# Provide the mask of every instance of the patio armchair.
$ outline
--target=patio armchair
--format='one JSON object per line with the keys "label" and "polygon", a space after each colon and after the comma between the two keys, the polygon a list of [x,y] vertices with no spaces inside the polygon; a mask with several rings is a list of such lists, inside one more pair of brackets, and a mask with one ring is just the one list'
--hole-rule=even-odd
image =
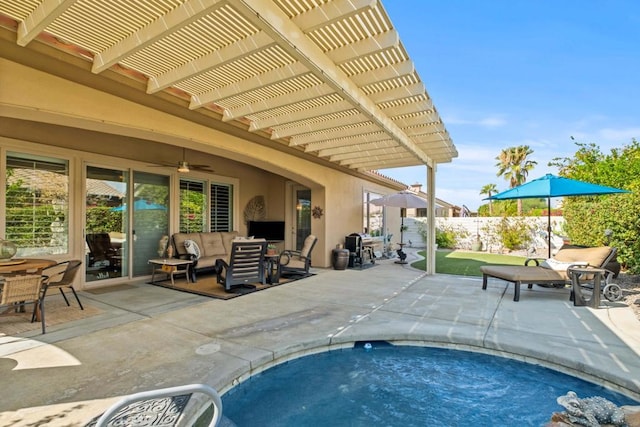
{"label": "patio armchair", "polygon": [[302,249],[300,250],[286,250],[282,252],[279,257],[278,266],[281,275],[308,275],[311,264],[311,253],[318,239],[315,235],[310,235],[305,238]]}
{"label": "patio armchair", "polygon": [[[489,276],[514,283],[514,301],[519,301],[521,284],[527,284],[530,290],[534,284],[545,286],[564,287],[571,284],[571,278],[567,270],[572,267],[581,266],[585,267],[590,266],[605,269],[611,260],[615,258],[617,252],[617,248],[605,246],[599,247],[563,247],[553,257],[545,260],[538,258],[528,258],[523,266],[487,265],[481,266],[480,269],[483,274],[482,289],[486,290]],[[613,276],[613,272],[607,270],[607,279]]]}
{"label": "patio armchair", "polygon": [[125,396],[108,408],[105,412],[88,423],[86,427],[104,427],[114,425],[142,425],[143,421],[156,420],[166,421],[162,425],[169,425],[170,420],[175,422],[170,425],[204,425],[201,419],[204,412],[212,407],[213,411],[207,426],[212,427],[218,426],[222,417],[222,401],[216,390],[205,384],[190,384],[140,392]]}
{"label": "patio armchair", "polygon": [[231,292],[233,287],[242,287],[251,289],[255,289],[255,283],[266,284],[265,267],[265,256],[267,244],[266,240],[262,239],[251,239],[253,240],[236,241],[232,242],[230,258],[228,263],[222,259],[217,259],[216,264],[217,282],[223,285],[226,292]]}
{"label": "patio armchair", "polygon": [[93,267],[110,270],[120,266],[121,262],[121,258],[120,251],[112,245],[110,235],[107,233],[90,233],[86,235],[86,240],[90,253],[88,263],[90,267]]}
{"label": "patio armchair", "polygon": [[49,289],[59,289],[67,305],[67,306],[71,306],[63,290],[64,287],[69,288],[72,292],[81,310],[84,310],[81,302],[73,286],[73,283],[82,263],[80,260],[71,260],[62,262],[42,270],[42,275],[43,281],[42,298],[44,299]]}

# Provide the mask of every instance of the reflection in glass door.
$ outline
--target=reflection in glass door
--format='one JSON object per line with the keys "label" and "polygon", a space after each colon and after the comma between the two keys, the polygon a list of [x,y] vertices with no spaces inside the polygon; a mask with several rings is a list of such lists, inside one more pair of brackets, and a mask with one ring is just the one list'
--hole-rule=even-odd
{"label": "reflection in glass door", "polygon": [[142,276],[150,274],[148,260],[159,256],[159,244],[163,236],[169,236],[169,204],[170,182],[169,176],[140,172],[135,171],[133,177],[133,189],[132,234],[133,238],[132,245],[132,267],[133,276]]}
{"label": "reflection in glass door", "polygon": [[127,187],[127,171],[88,166],[86,176],[86,196],[85,235],[86,245],[85,266],[86,282],[90,282],[128,276],[128,252],[127,243],[128,217],[126,213]]}
{"label": "reflection in glass door", "polygon": [[296,187],[294,190],[294,196],[296,215],[295,213],[296,223],[296,250],[301,250],[305,239],[311,232],[311,190],[303,187]]}

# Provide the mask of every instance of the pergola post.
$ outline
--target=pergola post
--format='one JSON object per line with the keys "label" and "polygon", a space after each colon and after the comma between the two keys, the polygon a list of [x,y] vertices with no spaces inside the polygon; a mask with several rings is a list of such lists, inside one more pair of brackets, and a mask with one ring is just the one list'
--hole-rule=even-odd
{"label": "pergola post", "polygon": [[433,166],[426,165],[426,174],[427,210],[427,228],[426,251],[425,255],[426,259],[426,265],[425,270],[427,274],[435,274],[435,227],[436,202],[435,191],[435,178],[436,174],[435,165]]}

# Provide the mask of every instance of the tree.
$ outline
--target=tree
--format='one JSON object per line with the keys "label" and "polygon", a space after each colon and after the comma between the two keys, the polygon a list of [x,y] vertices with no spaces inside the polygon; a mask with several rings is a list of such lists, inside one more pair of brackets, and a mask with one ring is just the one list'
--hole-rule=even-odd
{"label": "tree", "polygon": [[[498,192],[496,184],[485,184],[481,189],[479,194],[482,195],[487,195],[489,198],[494,194]],[[489,199],[489,216],[493,216],[492,201],[493,200]]]}
{"label": "tree", "polygon": [[[574,156],[569,158],[556,158],[548,165],[559,167],[559,175],[597,184],[630,190],[631,194],[593,196],[589,197],[566,197],[563,202],[563,211],[566,222],[565,229],[572,243],[591,246],[607,244],[618,248],[618,260],[627,271],[635,274],[640,273],[640,222],[638,218],[638,207],[640,203],[640,145],[634,138],[630,145],[612,149],[608,154],[602,153],[599,147],[594,143],[587,144],[575,142],[578,148]],[[611,231],[611,237],[607,236],[607,231]]]}
{"label": "tree", "polygon": [[[499,156],[496,157],[498,170],[497,176],[503,176],[509,183],[511,188],[524,184],[529,172],[534,169],[538,162],[527,159],[534,151],[527,145],[522,146],[512,147],[502,150]],[[517,199],[517,209],[518,215],[522,216],[522,199]]]}

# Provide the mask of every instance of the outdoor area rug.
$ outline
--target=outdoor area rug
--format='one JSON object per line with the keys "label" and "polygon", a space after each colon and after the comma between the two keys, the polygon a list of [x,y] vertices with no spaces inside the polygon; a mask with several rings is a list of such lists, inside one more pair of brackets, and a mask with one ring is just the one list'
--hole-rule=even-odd
{"label": "outdoor area rug", "polygon": [[196,283],[187,283],[186,279],[182,278],[175,280],[175,286],[172,285],[169,279],[163,281],[147,282],[149,284],[208,297],[227,300],[251,293],[271,288],[296,281],[303,278],[312,276],[314,274],[310,274],[306,276],[301,275],[297,276],[293,276],[281,277],[278,284],[269,284],[263,285],[259,283],[252,284],[256,289],[251,289],[247,287],[233,287],[231,292],[226,292],[223,285],[217,283],[216,276],[213,275],[198,277]]}
{"label": "outdoor area rug", "polygon": [[[91,305],[86,301],[82,300],[84,310],[80,310],[76,301],[71,298],[71,306],[67,306],[60,294],[45,298],[45,323],[47,328],[51,326],[67,322],[84,319],[102,313],[102,310]],[[41,329],[41,321],[30,322],[33,310],[33,304],[27,304],[25,313],[12,314],[0,316],[0,336],[5,335],[14,335],[29,331]]]}

